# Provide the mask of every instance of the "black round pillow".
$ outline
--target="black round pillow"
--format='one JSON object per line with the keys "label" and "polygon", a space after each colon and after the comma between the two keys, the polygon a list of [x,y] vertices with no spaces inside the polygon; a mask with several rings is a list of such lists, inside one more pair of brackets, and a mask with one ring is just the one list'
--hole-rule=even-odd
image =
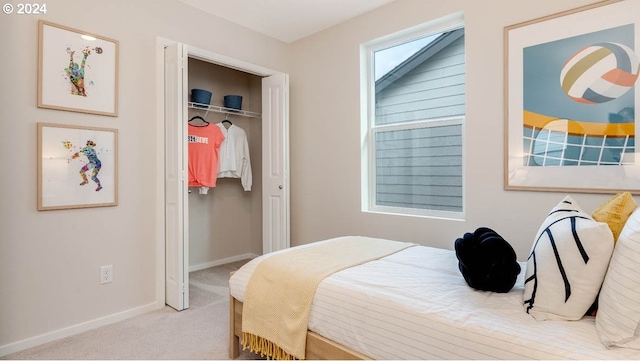
{"label": "black round pillow", "polygon": [[473,233],[466,233],[455,241],[455,250],[459,265],[459,269],[468,285],[474,289],[504,293],[511,290],[521,269],[512,246],[493,230],[485,227],[477,228]]}

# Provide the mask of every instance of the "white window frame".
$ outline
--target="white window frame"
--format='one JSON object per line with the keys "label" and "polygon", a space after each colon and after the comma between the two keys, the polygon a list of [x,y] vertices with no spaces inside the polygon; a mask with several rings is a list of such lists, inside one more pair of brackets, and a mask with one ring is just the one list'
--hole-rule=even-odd
{"label": "white window frame", "polygon": [[[399,124],[375,125],[375,87],[371,85],[375,83],[373,55],[377,51],[385,49],[395,45],[438,33],[445,32],[464,27],[464,20],[463,13],[459,12],[428,23],[377,39],[361,44],[360,48],[361,90],[361,147],[362,151],[361,168],[361,206],[362,212],[456,220],[465,220],[466,199],[464,182],[465,176],[465,116],[419,120]],[[378,132],[387,131],[424,128],[458,124],[462,125],[462,155],[463,159],[462,172],[463,181],[462,190],[462,212],[445,211],[398,207],[376,205],[376,176],[375,137]]]}

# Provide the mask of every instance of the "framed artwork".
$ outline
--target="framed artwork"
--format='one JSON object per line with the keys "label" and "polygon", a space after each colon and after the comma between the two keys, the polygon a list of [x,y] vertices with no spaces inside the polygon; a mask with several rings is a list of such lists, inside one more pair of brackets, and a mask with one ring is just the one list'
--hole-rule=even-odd
{"label": "framed artwork", "polygon": [[609,0],[510,26],[504,28],[505,60],[505,161],[505,189],[573,192],[612,193],[621,191],[640,192],[640,160],[635,145],[635,138],[638,128],[634,112],[639,99],[638,78],[640,58],[639,14],[640,2],[632,1]]}
{"label": "framed artwork", "polygon": [[37,123],[38,210],[49,210],[94,207],[113,206],[117,205],[118,195],[117,170],[117,129],[113,129],[56,124]]}
{"label": "framed artwork", "polygon": [[45,21],[39,19],[38,107],[112,116],[118,116],[118,75],[119,45],[118,41]]}

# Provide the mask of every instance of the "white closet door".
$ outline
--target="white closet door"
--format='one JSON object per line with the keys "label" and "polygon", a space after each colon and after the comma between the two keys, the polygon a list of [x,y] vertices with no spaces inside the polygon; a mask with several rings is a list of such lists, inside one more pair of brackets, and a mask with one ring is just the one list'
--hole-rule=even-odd
{"label": "white closet door", "polygon": [[263,254],[290,247],[289,180],[289,129],[288,125],[289,101],[289,83],[287,74],[279,74],[262,79],[262,137],[263,193]]}
{"label": "white closet door", "polygon": [[187,176],[186,172],[188,159],[186,136],[187,102],[187,72],[187,54],[186,47],[182,44],[178,43],[165,48],[165,195],[165,233],[166,237],[165,262],[165,303],[179,311],[189,307],[188,236]]}

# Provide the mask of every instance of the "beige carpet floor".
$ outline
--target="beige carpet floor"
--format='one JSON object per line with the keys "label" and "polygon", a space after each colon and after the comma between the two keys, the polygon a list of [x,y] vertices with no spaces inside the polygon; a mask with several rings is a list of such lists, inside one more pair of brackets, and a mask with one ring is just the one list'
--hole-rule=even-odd
{"label": "beige carpet floor", "polygon": [[[184,311],[178,312],[167,306],[161,309],[119,322],[5,356],[0,359],[17,360],[25,359],[54,360],[113,360],[117,359],[140,360],[181,360],[228,359],[229,327],[229,296],[228,281],[230,272],[238,269],[245,261],[240,261],[190,273],[190,307]],[[246,351],[242,351],[239,359],[257,359],[258,357]]]}

